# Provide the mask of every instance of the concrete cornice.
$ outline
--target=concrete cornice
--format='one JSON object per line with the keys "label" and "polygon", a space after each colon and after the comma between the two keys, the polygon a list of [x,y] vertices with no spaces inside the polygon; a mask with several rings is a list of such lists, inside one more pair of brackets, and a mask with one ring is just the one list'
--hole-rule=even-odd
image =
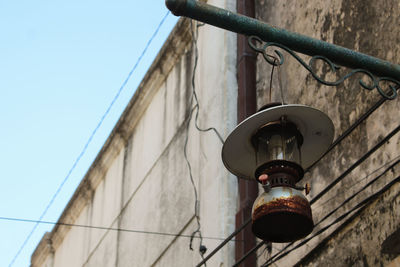
{"label": "concrete cornice", "polygon": [[[191,40],[190,23],[187,19],[181,18],[174,28],[155,59],[120,118],[107,140],[73,195],[57,222],[70,223],[74,223],[80,214],[84,207],[88,204],[95,189],[105,176],[106,172],[115,158],[126,145],[129,138],[132,134],[135,127],[155,94],[163,84],[172,68],[181,57],[190,47]],[[31,266],[42,266],[49,255],[58,248],[65,236],[69,232],[70,227],[55,225],[51,232],[45,234],[31,257]],[[50,250],[48,244],[52,244]]]}
{"label": "concrete cornice", "polygon": [[37,267],[42,266],[48,257],[50,255],[54,253],[54,249],[52,245],[52,242],[50,238],[50,233],[48,232],[44,234],[44,235],[39,243],[35,252],[38,251],[38,253],[35,253],[35,262],[32,262],[31,266],[33,267]]}

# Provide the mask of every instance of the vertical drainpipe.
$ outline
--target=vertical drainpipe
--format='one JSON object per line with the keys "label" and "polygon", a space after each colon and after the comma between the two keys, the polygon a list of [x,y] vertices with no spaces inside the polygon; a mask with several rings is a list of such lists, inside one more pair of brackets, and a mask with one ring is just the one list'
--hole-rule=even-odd
{"label": "vertical drainpipe", "polygon": [[[248,45],[246,36],[237,34],[237,70],[238,92],[237,115],[237,121],[239,123],[249,116],[256,112],[256,54],[252,51]],[[239,200],[239,210],[236,215],[236,228],[239,228],[247,219],[251,217],[251,212],[253,203],[258,195],[258,184],[255,182],[251,182],[238,178]],[[239,240],[244,240],[244,242],[236,242],[235,256],[237,261],[248,251],[256,245],[256,241],[249,225],[244,230],[239,233],[236,238]],[[237,12],[250,17],[255,17],[255,0],[237,0]],[[253,252],[253,254],[247,258],[241,266],[246,267],[256,267],[256,258]]]}

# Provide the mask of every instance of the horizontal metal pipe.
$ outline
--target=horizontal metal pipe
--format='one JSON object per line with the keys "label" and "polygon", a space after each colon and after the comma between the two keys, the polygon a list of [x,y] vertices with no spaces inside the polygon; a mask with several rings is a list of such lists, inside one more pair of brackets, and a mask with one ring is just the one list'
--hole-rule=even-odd
{"label": "horizontal metal pipe", "polygon": [[389,77],[399,81],[400,77],[400,65],[395,64],[333,44],[275,27],[253,18],[248,17],[195,0],[166,0],[167,7],[171,10],[174,15],[187,17],[234,32],[250,36],[253,35],[257,36],[266,42],[275,42],[283,45],[295,51],[312,56],[317,55],[324,56],[339,65],[345,66],[354,69],[365,69],[378,76]]}

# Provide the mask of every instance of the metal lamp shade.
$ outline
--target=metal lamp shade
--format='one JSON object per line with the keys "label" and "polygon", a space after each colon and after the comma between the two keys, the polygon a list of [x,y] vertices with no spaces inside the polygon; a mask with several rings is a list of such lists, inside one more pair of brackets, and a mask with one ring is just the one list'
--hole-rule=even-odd
{"label": "metal lamp shade", "polygon": [[313,163],[325,152],[332,142],[334,134],[334,127],[332,122],[326,114],[314,108],[308,106],[295,104],[295,105],[290,104],[272,107],[261,111],[249,117],[238,125],[227,138],[222,149],[222,159],[226,168],[232,173],[241,178],[254,179],[254,174],[257,167],[256,150],[252,142],[252,138],[259,129],[267,123],[280,120],[282,116],[286,117],[288,121],[296,125],[303,138],[303,143],[301,146],[301,166],[304,170]]}

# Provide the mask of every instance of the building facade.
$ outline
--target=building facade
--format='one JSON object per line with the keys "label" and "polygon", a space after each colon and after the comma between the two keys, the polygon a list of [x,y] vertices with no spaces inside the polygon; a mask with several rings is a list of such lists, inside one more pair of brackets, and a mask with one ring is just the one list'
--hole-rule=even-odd
{"label": "building facade", "polygon": [[[238,180],[224,168],[221,158],[222,142],[244,115],[248,116],[252,108],[243,113],[243,106],[254,101],[254,111],[271,102],[299,103],[317,108],[329,115],[335,125],[335,145],[314,167],[307,171],[304,180],[311,184],[310,201],[328,188],[318,200],[312,203],[314,230],[306,239],[290,244],[264,244],[248,255],[240,266],[400,266],[400,176],[400,134],[392,131],[399,127],[400,102],[398,98],[384,101],[376,90],[368,91],[359,86],[359,80],[370,82],[365,75],[357,74],[335,87],[322,85],[289,54],[285,54],[285,63],[275,70],[246,46],[246,38],[208,25],[204,25],[181,18],[177,24],[94,162],[59,219],[60,223],[100,227],[90,228],[58,225],[45,235],[32,256],[31,266],[62,267],[69,266],[195,266],[228,236],[244,223],[254,192],[254,183]],[[209,0],[209,4],[251,15],[272,25],[339,45],[395,63],[400,62],[400,3],[395,0],[374,1],[289,1],[262,0],[258,1]],[[207,266],[232,266],[255,245],[261,242],[250,235],[248,226],[207,261]],[[334,73],[322,62],[316,62],[317,76],[329,81],[335,81],[351,70],[342,69]],[[202,257],[199,251],[201,245],[208,249]],[[309,57],[301,56],[308,62]]]}
{"label": "building facade", "polygon": [[[152,233],[139,233],[124,231],[71,227],[59,225],[45,235],[32,256],[31,266],[191,266],[200,261],[199,247],[200,243],[199,232],[195,235],[192,246],[193,250],[189,248],[191,235],[198,228],[197,215],[201,226],[202,244],[208,248],[215,246],[234,230],[237,192],[236,178],[228,173],[223,166],[220,154],[222,143],[214,131],[201,132],[196,129],[195,123],[202,128],[215,127],[223,138],[236,126],[236,102],[231,100],[236,97],[236,36],[232,33],[209,27],[200,27],[186,19],[180,19],[146,75],[103,148],[79,186],[60,218],[59,222],[147,232]],[[223,263],[233,264],[234,256],[233,242],[217,254],[210,264],[217,266]],[[209,1],[222,7],[235,10],[234,1],[220,1]],[[192,91],[192,78],[194,80],[198,103],[198,110]],[[198,27],[197,45],[192,37]],[[191,165],[192,184],[187,163]],[[197,65],[194,78],[193,71]],[[194,189],[197,196],[197,204]]]}

